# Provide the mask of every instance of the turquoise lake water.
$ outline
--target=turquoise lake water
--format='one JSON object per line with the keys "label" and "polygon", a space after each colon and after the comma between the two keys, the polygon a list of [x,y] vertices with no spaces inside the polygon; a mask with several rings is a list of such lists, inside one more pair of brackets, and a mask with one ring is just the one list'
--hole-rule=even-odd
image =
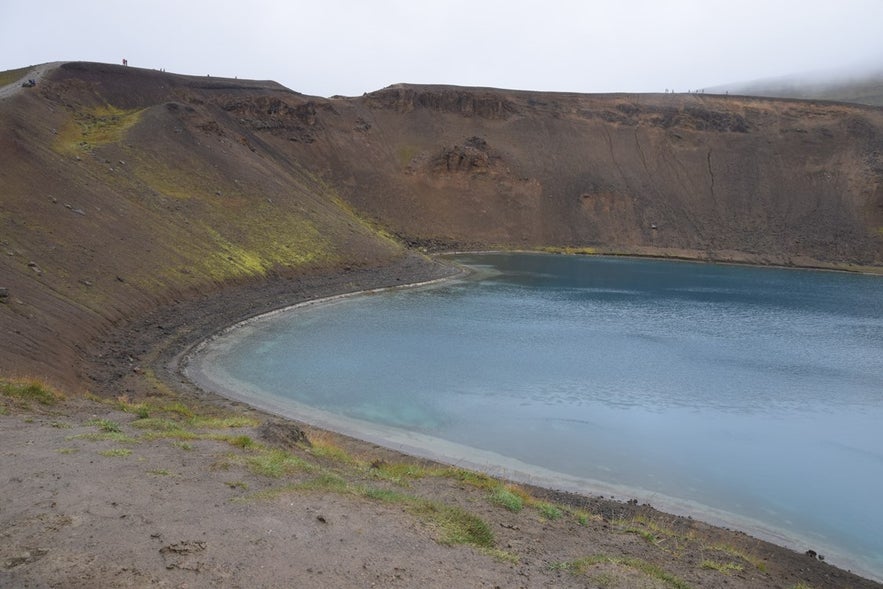
{"label": "turquoise lake water", "polygon": [[452,258],[474,270],[468,277],[425,288],[386,291],[303,307],[252,322],[208,343],[187,373],[215,389],[295,416],[404,448],[551,485],[565,480],[570,488],[603,491],[737,527],[803,550],[813,548],[835,563],[883,579],[883,278],[856,275],[631,259],[524,254],[474,254]]}

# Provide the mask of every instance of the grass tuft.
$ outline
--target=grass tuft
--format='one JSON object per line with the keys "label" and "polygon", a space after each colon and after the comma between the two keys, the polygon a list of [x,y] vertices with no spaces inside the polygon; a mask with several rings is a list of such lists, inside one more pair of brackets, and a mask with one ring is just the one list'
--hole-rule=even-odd
{"label": "grass tuft", "polygon": [[359,461],[338,445],[333,442],[325,435],[320,432],[311,434],[310,440],[311,444],[310,451],[314,456],[326,459],[340,464],[349,465],[358,465]]}
{"label": "grass tuft", "polygon": [[193,410],[179,401],[176,401],[160,407],[161,410],[169,413],[173,413],[189,419],[196,417]]}
{"label": "grass tuft", "polygon": [[261,475],[274,478],[278,478],[284,475],[304,471],[311,471],[314,467],[302,459],[297,457],[286,451],[274,449],[260,451],[257,455],[246,457],[246,465],[255,473]]}
{"label": "grass tuft", "polygon": [[612,557],[604,555],[595,555],[576,560],[557,564],[554,568],[560,570],[567,570],[576,574],[585,574],[595,566],[606,564],[628,567],[639,571],[651,578],[659,580],[672,589],[690,589],[690,585],[680,578],[649,562],[634,557]]}
{"label": "grass tuft", "polygon": [[490,499],[492,503],[499,505],[515,513],[520,512],[524,506],[524,501],[522,497],[505,486],[500,486],[492,492]]}
{"label": "grass tuft", "polygon": [[751,555],[731,545],[725,544],[717,544],[710,546],[711,550],[718,551],[733,557],[741,559],[750,564],[762,572],[766,572],[766,563],[761,559]]}
{"label": "grass tuft", "polygon": [[120,448],[114,448],[116,449],[111,449],[100,451],[99,454],[110,457],[123,457],[128,456],[132,454],[132,450],[128,449]]}
{"label": "grass tuft", "polygon": [[537,505],[537,509],[540,511],[541,515],[547,519],[551,520],[555,520],[559,519],[563,517],[563,513],[560,508],[554,505],[549,503],[542,502]]}
{"label": "grass tuft", "polygon": [[416,500],[414,504],[409,507],[409,511],[428,520],[438,526],[442,532],[441,542],[448,545],[467,544],[483,548],[492,548],[495,541],[494,536],[486,522],[474,515],[456,506],[450,506],[427,500]]}
{"label": "grass tuft", "polygon": [[295,486],[294,488],[302,490],[330,492],[343,493],[351,492],[351,489],[347,481],[338,475],[331,473],[323,473],[323,474]]}
{"label": "grass tuft", "polygon": [[492,491],[499,485],[498,481],[485,474],[455,467],[445,467],[440,469],[436,469],[431,472],[432,475],[453,479],[457,481],[465,483],[477,488]]}
{"label": "grass tuft", "polygon": [[100,431],[104,432],[113,433],[120,433],[121,429],[120,424],[114,421],[107,419],[93,419],[86,423],[89,425],[98,427]]}
{"label": "grass tuft", "polygon": [[2,395],[25,403],[32,402],[48,406],[55,405],[65,397],[58,391],[46,383],[38,379],[16,380],[1,379],[0,382],[0,395]]}
{"label": "grass tuft", "polygon": [[252,438],[246,435],[240,435],[228,439],[229,443],[234,446],[244,449],[247,449],[256,447],[256,444]]}
{"label": "grass tuft", "polygon": [[377,461],[371,465],[371,473],[374,477],[402,485],[407,483],[407,481],[422,478],[426,476],[427,470],[425,467],[415,464],[407,462],[396,462],[390,463],[383,461]]}

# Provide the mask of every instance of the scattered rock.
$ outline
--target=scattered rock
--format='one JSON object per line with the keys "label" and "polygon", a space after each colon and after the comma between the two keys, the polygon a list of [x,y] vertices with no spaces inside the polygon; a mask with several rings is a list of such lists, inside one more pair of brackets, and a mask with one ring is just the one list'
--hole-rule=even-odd
{"label": "scattered rock", "polygon": [[327,520],[325,516],[321,514],[320,514],[316,516],[317,521],[318,521],[322,523],[327,523]]}
{"label": "scattered rock", "polygon": [[9,296],[9,292],[7,287],[0,287],[0,303],[6,303]]}
{"label": "scattered rock", "polygon": [[204,551],[206,548],[206,542],[202,541],[182,541],[162,547],[159,551],[165,560],[167,569],[183,569],[197,571],[201,570],[203,566],[200,561],[190,562],[191,554]]}
{"label": "scattered rock", "polygon": [[816,551],[810,549],[805,552],[806,556],[808,556],[811,558],[815,558],[818,556],[817,555]]}
{"label": "scattered rock", "polygon": [[35,562],[47,554],[49,551],[42,549],[32,549],[26,551],[19,555],[4,561],[4,568],[11,569],[21,565]]}
{"label": "scattered rock", "polygon": [[258,432],[261,438],[269,444],[279,447],[285,448],[289,448],[299,444],[304,444],[311,447],[311,444],[305,433],[296,425],[291,423],[273,422],[267,422],[260,426]]}

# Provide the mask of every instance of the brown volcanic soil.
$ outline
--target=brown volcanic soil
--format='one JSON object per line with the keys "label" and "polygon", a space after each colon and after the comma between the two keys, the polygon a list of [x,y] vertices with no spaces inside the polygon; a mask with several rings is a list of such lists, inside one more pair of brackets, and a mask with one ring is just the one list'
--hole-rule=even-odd
{"label": "brown volcanic soil", "polygon": [[[176,401],[207,414],[222,412],[256,417],[230,434],[267,442],[256,425],[274,418],[191,388],[169,364],[190,345],[238,319],[313,297],[440,276],[452,271],[414,254],[412,248],[557,246],[603,251],[880,271],[883,265],[882,110],[837,104],[686,96],[584,96],[438,87],[397,86],[358,98],[309,98],[268,82],[196,78],[108,65],[71,63],[44,69],[36,88],[7,90],[0,97],[0,287],[9,291],[0,301],[0,377],[40,376],[68,391],[70,400],[49,409],[3,399],[0,495],[0,586],[371,586],[677,586],[668,573],[695,587],[877,586],[811,558],[733,533],[628,504],[532,492],[587,508],[586,526],[570,515],[551,521],[533,507],[514,514],[488,500],[489,491],[450,475],[385,479],[368,467],[409,460],[385,450],[322,432],[309,432],[315,440],[330,440],[359,460],[337,460],[302,445],[288,449],[314,466],[275,478],[245,467],[253,448],[213,435],[193,441],[147,436],[133,413],[80,396],[82,392],[149,403],[158,417],[177,420]],[[495,537],[494,551],[441,543],[438,522],[409,504],[377,500],[387,490],[463,508],[487,522]],[[317,467],[348,482],[348,492],[319,492],[290,487],[314,479]],[[76,438],[101,431],[97,419],[112,419],[131,440]],[[580,573],[561,564],[597,554],[609,558]],[[378,492],[369,497],[351,492],[356,484]],[[132,450],[126,457],[100,451]]]}

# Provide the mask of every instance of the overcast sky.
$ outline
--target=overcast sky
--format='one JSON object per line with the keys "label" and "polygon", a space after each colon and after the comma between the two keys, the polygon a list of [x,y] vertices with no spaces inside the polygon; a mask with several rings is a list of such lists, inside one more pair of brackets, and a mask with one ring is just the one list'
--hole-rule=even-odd
{"label": "overcast sky", "polygon": [[863,66],[883,70],[883,0],[606,0],[592,1],[546,0],[531,2],[516,0],[363,0],[216,0],[134,1],[102,0],[0,0],[0,71],[50,61],[80,60],[119,63],[127,57],[129,65],[189,74],[275,80],[294,90],[315,95],[357,95],[399,82],[448,84],[525,89],[588,92],[661,92],[668,88],[679,91],[803,72]]}

